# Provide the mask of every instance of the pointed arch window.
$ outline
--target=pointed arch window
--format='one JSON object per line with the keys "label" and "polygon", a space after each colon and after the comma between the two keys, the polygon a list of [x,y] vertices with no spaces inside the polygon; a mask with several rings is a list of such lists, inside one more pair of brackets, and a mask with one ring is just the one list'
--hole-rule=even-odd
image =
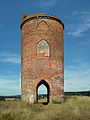
{"label": "pointed arch window", "polygon": [[48,43],[44,40],[41,40],[37,45],[37,56],[49,56],[49,47]]}

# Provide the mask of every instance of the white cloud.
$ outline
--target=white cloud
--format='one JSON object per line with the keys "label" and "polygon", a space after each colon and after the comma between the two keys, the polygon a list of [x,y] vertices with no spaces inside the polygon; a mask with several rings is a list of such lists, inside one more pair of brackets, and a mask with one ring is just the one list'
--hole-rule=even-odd
{"label": "white cloud", "polygon": [[14,57],[10,56],[12,57],[7,57],[2,60],[3,62],[7,62],[16,63],[20,63],[20,59],[18,57]]}
{"label": "white cloud", "polygon": [[65,70],[65,74],[64,72],[65,76],[65,82],[64,80],[65,84],[64,88],[65,86],[65,91],[81,91],[90,90],[90,68],[88,63],[87,62],[75,61],[80,63],[79,64],[75,66],[75,63],[74,66],[70,65],[69,64]]}
{"label": "white cloud", "polygon": [[16,63],[20,63],[21,62],[20,55],[16,54],[6,53],[0,53],[0,61],[3,62]]}
{"label": "white cloud", "polygon": [[47,7],[54,6],[56,4],[56,0],[48,0],[50,1],[47,0],[45,1],[40,1],[39,4],[40,7]]}
{"label": "white cloud", "polygon": [[[84,24],[86,23],[83,24],[82,22],[76,29],[75,31],[69,32],[67,33],[70,35],[76,36],[76,37],[80,36],[84,36],[85,34],[84,33],[90,29],[90,23],[86,24],[88,23]],[[81,26],[81,24],[82,24],[82,25]]]}
{"label": "white cloud", "polygon": [[20,94],[21,91],[20,88],[21,90],[20,83],[21,82],[20,79],[18,79],[19,77],[14,75],[8,76],[9,75],[6,76],[0,75],[0,95],[16,95]]}
{"label": "white cloud", "polygon": [[80,42],[79,45],[88,46],[90,43],[90,41],[88,39],[87,42],[85,41]]}
{"label": "white cloud", "polygon": [[[67,26],[66,28],[69,31],[67,33],[68,35],[72,35],[73,36],[79,37],[79,36],[84,36],[86,31],[88,31],[90,29],[90,12],[83,11],[83,12],[78,12],[78,11],[76,11],[72,14],[73,15],[72,18],[74,22]],[[68,28],[68,29],[67,28]]]}

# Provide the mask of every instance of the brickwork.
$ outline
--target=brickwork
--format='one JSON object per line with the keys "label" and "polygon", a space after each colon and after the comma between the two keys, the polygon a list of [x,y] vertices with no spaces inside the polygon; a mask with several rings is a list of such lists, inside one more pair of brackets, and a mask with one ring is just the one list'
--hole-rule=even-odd
{"label": "brickwork", "polygon": [[63,39],[63,33],[64,25],[60,19],[53,16],[49,16],[44,14],[37,14],[35,15],[27,15],[22,17],[21,32],[21,84],[22,94],[21,96],[23,101],[28,101],[31,103],[37,100],[37,87],[39,83],[43,80],[48,84],[50,89],[49,96],[50,102],[53,100],[60,101],[64,93],[64,58]]}

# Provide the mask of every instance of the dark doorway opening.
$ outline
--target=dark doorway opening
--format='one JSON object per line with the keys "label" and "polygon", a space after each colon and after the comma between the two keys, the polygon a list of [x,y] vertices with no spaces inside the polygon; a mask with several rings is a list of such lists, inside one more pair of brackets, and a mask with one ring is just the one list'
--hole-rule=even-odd
{"label": "dark doorway opening", "polygon": [[[47,105],[48,104],[50,100],[49,99],[50,88],[48,84],[45,80],[43,80],[39,82],[37,86],[37,102],[41,103],[45,105]],[[41,92],[39,91],[40,87],[41,85],[43,89],[42,88]],[[46,89],[46,92],[42,90],[45,89]]]}

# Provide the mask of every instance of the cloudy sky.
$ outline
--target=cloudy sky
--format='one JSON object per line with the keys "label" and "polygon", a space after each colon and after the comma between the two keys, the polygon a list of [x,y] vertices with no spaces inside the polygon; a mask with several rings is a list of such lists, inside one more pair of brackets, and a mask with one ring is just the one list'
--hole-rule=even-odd
{"label": "cloudy sky", "polygon": [[[43,13],[59,17],[63,21],[65,25],[64,36],[64,68],[65,78],[64,85],[65,91],[82,91],[90,90],[90,0],[4,0],[0,1],[0,95],[14,95],[21,94],[20,81],[21,63],[20,59],[21,55],[21,31],[20,29],[21,17],[23,13],[30,14]],[[41,90],[44,91],[44,87],[41,87]]]}

